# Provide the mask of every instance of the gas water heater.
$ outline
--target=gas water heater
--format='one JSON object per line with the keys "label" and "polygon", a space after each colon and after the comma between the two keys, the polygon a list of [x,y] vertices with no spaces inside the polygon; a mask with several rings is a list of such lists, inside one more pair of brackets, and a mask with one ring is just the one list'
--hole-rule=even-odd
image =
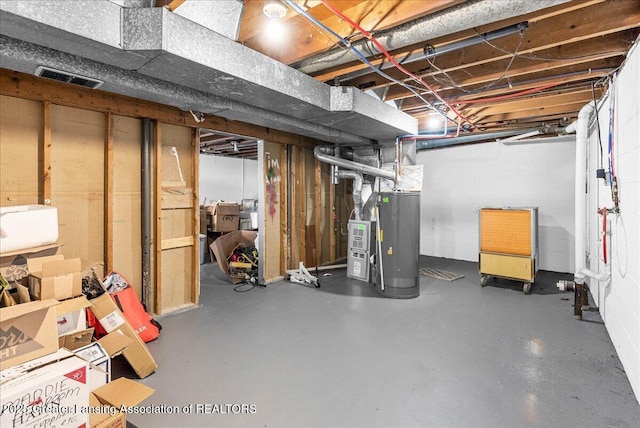
{"label": "gas water heater", "polygon": [[395,298],[413,298],[419,296],[419,254],[420,232],[420,192],[382,192],[378,194],[377,209],[377,226],[376,289],[378,293],[386,297]]}

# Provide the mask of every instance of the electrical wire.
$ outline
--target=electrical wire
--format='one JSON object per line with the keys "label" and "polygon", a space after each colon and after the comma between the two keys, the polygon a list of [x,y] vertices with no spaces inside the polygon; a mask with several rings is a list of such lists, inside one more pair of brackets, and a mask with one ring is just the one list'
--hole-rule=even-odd
{"label": "electrical wire", "polygon": [[599,164],[599,168],[602,169],[603,165],[603,149],[601,135],[601,131],[598,111],[597,110],[597,103],[595,93],[595,82],[591,84],[592,92],[592,97],[594,104],[596,107],[596,115],[595,113],[596,118],[597,130],[599,147],[600,159]]}
{"label": "electrical wire", "polygon": [[587,59],[605,54],[610,55],[617,54],[624,55],[625,53],[620,51],[616,51],[602,52],[595,54],[584,55],[580,56],[559,58],[541,57],[531,55],[523,54],[518,54],[516,48],[516,52],[512,52],[499,47],[493,44],[476,29],[474,27],[474,31],[483,39],[483,42],[495,49],[506,54],[515,55],[520,58],[528,59],[532,60],[549,61],[561,62],[572,61]]}
{"label": "electrical wire", "polygon": [[[404,83],[392,77],[380,70],[356,49],[352,46],[350,42],[319,21],[291,0],[284,0],[291,8],[314,24],[330,34],[337,39],[355,55],[360,60],[372,69],[376,73],[384,78],[393,82],[411,91],[418,98],[425,103],[428,107],[441,114],[440,110],[436,109],[433,105],[415,90]],[[442,116],[447,120],[451,120],[445,115]]]}
{"label": "electrical wire", "polygon": [[478,99],[454,102],[454,104],[474,104],[490,102],[503,100],[507,99],[516,98],[520,96],[527,95],[547,89],[552,87],[561,85],[566,82],[555,82],[544,85],[519,92],[500,96]]}
{"label": "electrical wire", "polygon": [[[468,123],[475,128],[476,126],[467,118],[445,100],[422,79],[418,76],[404,68],[401,64],[397,62],[393,56],[381,45],[375,37],[334,7],[326,0],[321,0],[321,3],[337,16],[342,19],[354,28],[359,31],[376,46],[379,51],[398,69],[427,88],[433,95],[443,103],[458,117]],[[291,0],[287,0],[288,4]]]}

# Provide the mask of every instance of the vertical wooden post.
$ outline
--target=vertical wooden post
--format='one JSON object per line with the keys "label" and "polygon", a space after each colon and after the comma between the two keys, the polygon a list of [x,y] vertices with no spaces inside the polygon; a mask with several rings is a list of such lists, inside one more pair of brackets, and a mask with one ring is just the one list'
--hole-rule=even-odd
{"label": "vertical wooden post", "polygon": [[114,240],[113,227],[113,210],[114,192],[113,169],[113,131],[114,121],[112,113],[106,113],[105,118],[105,134],[104,157],[104,208],[105,212],[104,229],[104,259],[106,272],[113,271],[113,244]]}
{"label": "vertical wooden post", "polygon": [[162,158],[161,123],[156,120],[154,130],[154,134],[152,143],[155,150],[154,163],[154,208],[156,220],[155,222],[154,245],[155,254],[154,256],[155,274],[154,278],[155,288],[154,292],[155,296],[155,312],[161,315],[162,309],[162,185]]}
{"label": "vertical wooden post", "polygon": [[51,118],[51,103],[48,101],[43,101],[43,125],[42,160],[41,170],[42,178],[41,177],[42,190],[39,196],[39,203],[45,205],[51,205],[51,153],[52,141]]}
{"label": "vertical wooden post", "polygon": [[335,203],[335,185],[332,183],[333,177],[331,177],[329,183],[329,203],[330,208],[329,229],[330,236],[329,243],[330,258],[333,262],[337,259],[336,246],[335,218],[336,214]]}
{"label": "vertical wooden post", "polygon": [[315,252],[315,266],[320,266],[322,248],[321,235],[322,207],[321,199],[322,197],[322,166],[319,160],[314,158],[315,180],[315,241],[316,245]]}
{"label": "vertical wooden post", "polygon": [[297,168],[298,172],[297,187],[296,214],[298,218],[297,223],[298,228],[296,234],[300,238],[298,239],[299,255],[300,259],[306,264],[310,263],[306,258],[306,181],[306,158],[304,149],[298,146],[297,151],[299,152]]}
{"label": "vertical wooden post", "polygon": [[197,306],[199,302],[200,286],[200,259],[202,256],[200,253],[200,218],[199,195],[198,191],[199,187],[199,165],[200,143],[200,137],[199,128],[193,128],[192,131],[193,160],[192,165],[192,180],[193,186],[192,199],[193,201],[192,225],[191,229],[195,245],[193,253],[194,257],[192,258],[193,262],[192,266],[193,278],[191,289],[191,301]]}
{"label": "vertical wooden post", "polygon": [[280,167],[281,171],[280,192],[280,196],[279,200],[280,204],[280,232],[281,236],[280,255],[280,274],[284,275],[285,271],[290,268],[289,261],[290,256],[289,241],[289,234],[287,229],[289,226],[287,220],[288,216],[287,203],[287,191],[289,176],[287,161],[287,153],[290,146],[281,146],[280,155]]}
{"label": "vertical wooden post", "polygon": [[[299,162],[298,149],[296,146],[290,146],[291,154],[291,168],[289,172],[289,176],[291,181],[290,189],[291,193],[291,223],[289,226],[290,236],[297,234],[298,228],[298,201],[299,197],[298,192],[298,170],[297,166]],[[300,260],[299,248],[297,243],[292,239],[290,239],[290,268],[297,268]],[[298,235],[297,239],[302,239],[302,237]]]}

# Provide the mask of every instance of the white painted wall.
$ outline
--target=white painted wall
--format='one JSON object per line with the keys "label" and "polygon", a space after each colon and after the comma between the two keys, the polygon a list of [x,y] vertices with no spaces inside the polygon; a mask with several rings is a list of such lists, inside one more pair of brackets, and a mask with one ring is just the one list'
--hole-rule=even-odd
{"label": "white painted wall", "polygon": [[241,203],[242,199],[258,199],[258,188],[261,181],[258,176],[258,164],[256,160],[238,159],[234,158],[210,155],[200,155],[200,184],[199,189],[200,201],[201,205],[206,197],[207,202],[218,200],[231,201]]}
{"label": "white painted wall", "polygon": [[478,261],[478,209],[482,207],[522,207],[537,206],[539,210],[539,269],[561,272],[574,272],[574,202],[575,136],[569,136],[552,142],[536,143],[528,140],[527,144],[506,145],[498,142],[454,146],[417,152],[417,163],[424,165],[424,177],[421,204],[421,254],[438,257],[472,261]]}
{"label": "white painted wall", "polygon": [[[587,203],[588,250],[591,270],[611,273],[611,282],[597,284],[593,279],[589,284],[590,290],[638,400],[640,400],[640,137],[640,47],[637,42],[613,86],[615,103],[615,122],[613,160],[619,185],[620,215],[610,214],[610,234],[607,238],[608,250],[608,264],[604,265],[600,234],[602,230],[602,217],[597,214],[597,209],[603,207],[613,208],[610,186],[605,186],[603,179],[595,179],[595,172],[599,165],[599,150],[596,123],[591,124],[588,146],[589,156],[587,172],[589,193]],[[599,115],[605,167],[608,171],[609,110],[611,98],[610,93],[602,102]]]}

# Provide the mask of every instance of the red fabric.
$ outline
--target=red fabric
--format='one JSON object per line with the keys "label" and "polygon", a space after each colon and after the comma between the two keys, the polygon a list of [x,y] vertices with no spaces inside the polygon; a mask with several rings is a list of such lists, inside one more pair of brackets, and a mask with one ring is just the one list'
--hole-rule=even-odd
{"label": "red fabric", "polygon": [[93,313],[89,307],[86,313],[87,319],[87,323],[88,327],[94,327],[94,335],[96,340],[97,340],[105,336],[107,333]]}
{"label": "red fabric", "polygon": [[110,293],[111,297],[119,308],[131,326],[145,343],[156,339],[159,335],[159,329],[152,321],[151,317],[145,310],[143,306],[137,297],[133,288],[130,286],[123,290],[115,293]]}

